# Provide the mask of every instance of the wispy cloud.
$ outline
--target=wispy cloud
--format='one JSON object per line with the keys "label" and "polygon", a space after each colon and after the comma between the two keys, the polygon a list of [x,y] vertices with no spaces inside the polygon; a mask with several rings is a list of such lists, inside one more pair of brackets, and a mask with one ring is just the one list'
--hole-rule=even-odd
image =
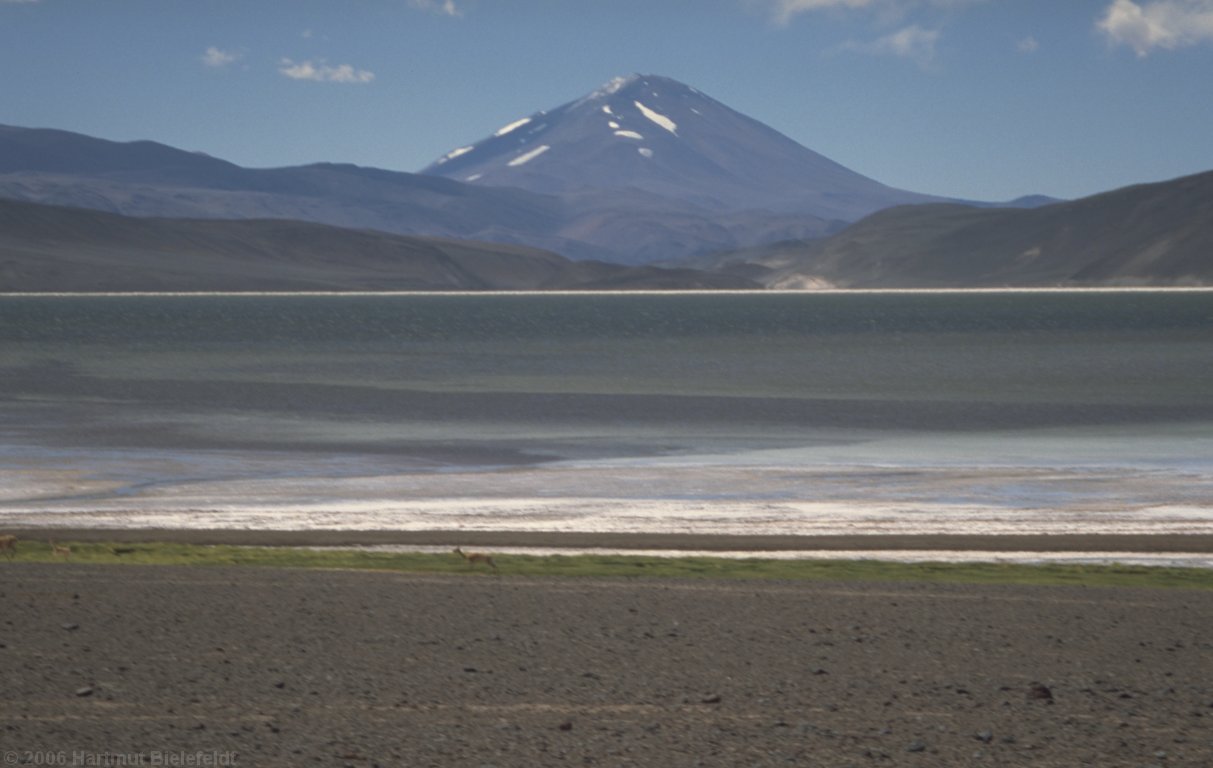
{"label": "wispy cloud", "polygon": [[829,9],[848,8],[852,9],[869,7],[873,4],[873,0],[763,0],[760,4],[769,6],[773,18],[778,24],[785,25],[789,23],[794,16],[803,13]]}
{"label": "wispy cloud", "polygon": [[1032,36],[1028,36],[1017,41],[1016,48],[1020,53],[1029,54],[1036,52],[1039,48],[1039,42]]}
{"label": "wispy cloud", "polygon": [[226,51],[214,46],[207,48],[205,52],[201,57],[202,62],[208,67],[221,68],[228,66],[241,58],[243,54],[236,52]]}
{"label": "wispy cloud", "polygon": [[747,0],[751,6],[755,5],[768,10],[773,20],[780,25],[788,25],[796,15],[821,11],[840,11],[869,9],[875,12],[886,21],[904,18],[915,10],[926,8],[941,10],[952,10],[985,2],[987,0]]}
{"label": "wispy cloud", "polygon": [[463,15],[463,11],[459,8],[454,0],[408,0],[408,5],[416,9],[449,16],[456,17]]}
{"label": "wispy cloud", "polygon": [[1213,41],[1213,0],[1156,0],[1140,3],[1129,0],[1114,0],[1105,10],[1104,15],[1096,23],[1097,29],[1104,33],[1111,43],[1128,45],[1142,58],[1152,51],[1159,48],[1169,50]]}
{"label": "wispy cloud", "polygon": [[278,70],[281,74],[291,79],[323,82],[346,83],[369,83],[374,80],[375,74],[367,70],[355,69],[352,65],[346,64],[334,66],[329,65],[322,60],[315,62],[309,61],[295,62],[288,58],[282,58]]}
{"label": "wispy cloud", "polygon": [[837,50],[863,54],[893,56],[912,60],[924,67],[929,65],[935,58],[936,46],[941,34],[940,30],[931,30],[915,25],[911,25],[884,36],[868,42],[848,41],[839,46]]}

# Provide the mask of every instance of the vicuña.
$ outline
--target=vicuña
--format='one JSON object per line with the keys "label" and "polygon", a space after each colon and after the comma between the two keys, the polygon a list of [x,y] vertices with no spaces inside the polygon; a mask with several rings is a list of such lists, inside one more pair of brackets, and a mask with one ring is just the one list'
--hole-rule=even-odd
{"label": "vicu\u00f1a", "polygon": [[453,552],[459,555],[472,566],[479,562],[485,563],[495,570],[498,569],[493,559],[490,555],[476,552],[463,552],[460,547],[455,547]]}

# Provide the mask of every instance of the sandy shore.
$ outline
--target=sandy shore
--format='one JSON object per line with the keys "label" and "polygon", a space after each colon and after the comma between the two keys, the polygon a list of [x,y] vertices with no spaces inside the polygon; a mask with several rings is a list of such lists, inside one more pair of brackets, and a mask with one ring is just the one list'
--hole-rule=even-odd
{"label": "sandy shore", "polygon": [[62,541],[103,542],[161,542],[269,546],[377,546],[388,545],[564,548],[571,550],[590,549],[716,551],[850,551],[937,551],[956,550],[996,552],[1086,552],[1213,553],[1213,535],[878,535],[799,536],[791,535],[746,535],[460,530],[288,530],[116,528],[91,529],[50,527],[4,530],[22,539],[43,540],[50,536]]}
{"label": "sandy shore", "polygon": [[1213,686],[1207,674],[1213,650],[1207,631],[1213,592],[1039,587],[545,579],[480,575],[448,577],[366,572],[0,563],[0,594],[6,605],[0,635],[2,743],[20,756],[67,751],[59,765],[105,756],[201,755],[243,766],[434,766],[637,765],[1206,766],[1213,762]]}

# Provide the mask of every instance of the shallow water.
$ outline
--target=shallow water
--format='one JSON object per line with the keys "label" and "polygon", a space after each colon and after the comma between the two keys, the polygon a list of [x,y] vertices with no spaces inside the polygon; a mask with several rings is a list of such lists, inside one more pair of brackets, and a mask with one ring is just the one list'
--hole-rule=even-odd
{"label": "shallow water", "polygon": [[0,526],[59,525],[289,528],[433,528],[750,533],[1213,533],[1213,292],[1016,293],[835,294],[0,297]]}

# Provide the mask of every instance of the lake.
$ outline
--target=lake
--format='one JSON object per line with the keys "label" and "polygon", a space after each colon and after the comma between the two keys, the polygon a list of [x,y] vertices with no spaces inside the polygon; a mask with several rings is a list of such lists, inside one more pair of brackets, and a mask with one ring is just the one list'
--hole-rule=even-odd
{"label": "lake", "polygon": [[9,296],[0,298],[0,525],[619,531],[731,533],[1213,533],[1213,291],[831,293]]}

